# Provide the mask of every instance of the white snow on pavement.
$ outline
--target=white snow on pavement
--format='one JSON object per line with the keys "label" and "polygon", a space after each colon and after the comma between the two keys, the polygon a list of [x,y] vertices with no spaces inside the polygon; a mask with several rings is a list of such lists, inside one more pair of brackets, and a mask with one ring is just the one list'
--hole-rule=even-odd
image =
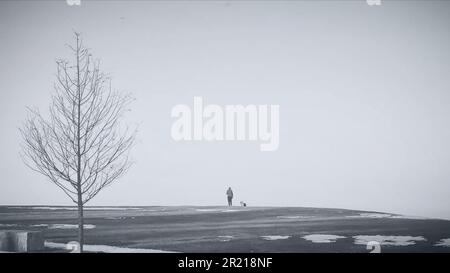
{"label": "white snow on pavement", "polygon": [[[78,229],[78,225],[76,224],[52,224],[47,226],[49,227],[47,228],[52,229]],[[92,229],[96,228],[96,226],[91,224],[85,224],[83,225],[84,229]]]}
{"label": "white snow on pavement", "polygon": [[337,239],[347,238],[344,236],[335,235],[323,234],[310,234],[312,235],[308,235],[301,237],[303,238],[314,243],[331,243],[336,242]]}
{"label": "white snow on pavement", "polygon": [[420,220],[424,220],[428,219],[428,218],[417,216],[396,215],[392,214],[382,213],[361,213],[358,215],[354,215],[344,216],[347,218],[381,218],[400,219],[407,219]]}
{"label": "white snow on pavement", "polygon": [[[172,251],[167,251],[151,249],[132,248],[120,247],[104,245],[84,245],[83,247],[84,251],[91,252],[117,253],[169,253]],[[55,249],[62,249],[66,250],[67,248],[67,244],[61,243],[57,243],[45,241],[45,247]]]}
{"label": "white snow on pavement", "polygon": [[282,219],[307,219],[315,217],[313,216],[308,216],[292,215],[284,215],[282,216],[277,216],[277,218]]}
{"label": "white snow on pavement", "polygon": [[234,236],[229,235],[225,235],[223,236],[218,236],[218,239],[223,242],[227,242],[232,240],[234,237]]}
{"label": "white snow on pavement", "polygon": [[274,235],[269,235],[267,236],[262,236],[260,237],[264,239],[265,240],[271,240],[269,241],[276,240],[281,240],[290,238],[291,236]]}
{"label": "white snow on pavement", "polygon": [[416,242],[422,241],[426,241],[426,239],[422,236],[393,236],[373,235],[358,235],[353,237],[355,240],[354,244],[367,245],[367,243],[371,241],[375,241],[381,244],[382,245],[403,246],[407,246],[416,244]]}
{"label": "white snow on pavement", "polygon": [[450,238],[445,238],[447,239],[442,239],[433,246],[449,247],[450,247]]}

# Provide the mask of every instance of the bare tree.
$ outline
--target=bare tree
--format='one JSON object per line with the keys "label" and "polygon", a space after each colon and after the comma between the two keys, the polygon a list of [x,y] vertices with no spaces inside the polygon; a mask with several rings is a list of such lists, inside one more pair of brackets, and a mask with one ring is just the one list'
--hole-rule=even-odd
{"label": "bare tree", "polygon": [[79,34],[75,32],[76,46],[68,46],[73,52],[76,61],[72,64],[64,60],[57,60],[57,80],[54,86],[55,90],[49,109],[49,114],[46,119],[38,110],[28,108],[28,117],[20,131],[23,138],[22,153],[25,163],[32,169],[46,176],[66,194],[78,206],[78,236],[81,252],[83,251],[84,235],[84,227],[83,206],[98,194],[100,190],[114,182],[130,168],[129,152],[134,142],[136,130],[132,131],[121,124],[120,120],[132,99],[130,95],[122,95],[112,90],[110,78],[99,71],[99,62],[93,60],[89,51],[83,44]]}

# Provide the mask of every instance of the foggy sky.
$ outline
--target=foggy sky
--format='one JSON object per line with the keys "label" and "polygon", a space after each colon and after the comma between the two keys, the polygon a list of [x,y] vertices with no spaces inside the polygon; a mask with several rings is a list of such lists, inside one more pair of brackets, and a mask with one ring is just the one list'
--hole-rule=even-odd
{"label": "foggy sky", "polygon": [[[102,62],[101,68],[113,77],[113,87],[133,94],[136,100],[126,118],[126,122],[139,125],[138,141],[132,153],[135,163],[126,176],[100,193],[89,205],[226,205],[225,190],[231,185],[235,194],[235,204],[244,199],[250,206],[298,206],[331,207],[383,211],[425,216],[450,218],[450,89],[450,3],[445,1],[384,1],[380,7],[369,6],[363,1],[252,1],[240,2],[168,1],[83,1],[80,7],[66,5],[64,1],[0,1],[0,167],[0,204],[8,205],[19,204],[72,205],[63,192],[44,177],[28,169],[19,157],[20,134],[17,129],[26,116],[25,106],[36,106],[45,112],[49,104],[56,72],[55,58],[70,58],[70,52],[65,45],[73,42],[73,30],[81,32],[85,43]],[[193,96],[202,96],[207,104],[280,104],[280,143],[277,152],[260,152],[258,142],[174,142],[169,133],[174,120],[170,114],[175,104],[193,105]]]}

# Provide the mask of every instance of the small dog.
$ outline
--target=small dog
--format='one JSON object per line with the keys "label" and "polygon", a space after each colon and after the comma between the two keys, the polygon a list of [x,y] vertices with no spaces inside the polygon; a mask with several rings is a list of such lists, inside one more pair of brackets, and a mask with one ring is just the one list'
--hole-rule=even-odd
{"label": "small dog", "polygon": [[240,205],[244,207],[248,206],[247,205],[245,202],[241,201],[240,200]]}

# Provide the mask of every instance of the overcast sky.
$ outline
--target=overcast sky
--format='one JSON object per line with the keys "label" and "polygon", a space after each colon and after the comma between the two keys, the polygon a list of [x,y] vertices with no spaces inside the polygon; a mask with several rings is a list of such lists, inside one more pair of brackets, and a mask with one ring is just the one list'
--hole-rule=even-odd
{"label": "overcast sky", "polygon": [[[63,1],[0,1],[0,204],[37,204],[72,205],[63,192],[40,175],[26,168],[19,156],[20,135],[17,129],[26,116],[25,106],[36,106],[45,111],[49,104],[56,71],[55,58],[71,58],[65,43],[73,43],[73,30],[81,32],[85,43],[102,62],[103,71],[111,74],[114,88],[133,93],[137,99],[126,119],[130,124],[139,124],[138,142],[132,153],[135,164],[126,176],[100,193],[89,205],[226,205],[225,191],[229,185],[234,189],[236,203],[244,199],[250,206],[308,206],[374,210],[426,216],[450,218],[450,38],[450,1],[383,1],[382,6],[372,7],[362,1],[245,1],[180,2],[133,1],[82,1],[81,7],[69,6]],[[258,142],[174,142],[169,133],[174,120],[170,114],[173,106],[179,103],[193,105],[193,96],[202,96],[206,104],[280,104],[280,144],[278,151],[261,153]]]}

